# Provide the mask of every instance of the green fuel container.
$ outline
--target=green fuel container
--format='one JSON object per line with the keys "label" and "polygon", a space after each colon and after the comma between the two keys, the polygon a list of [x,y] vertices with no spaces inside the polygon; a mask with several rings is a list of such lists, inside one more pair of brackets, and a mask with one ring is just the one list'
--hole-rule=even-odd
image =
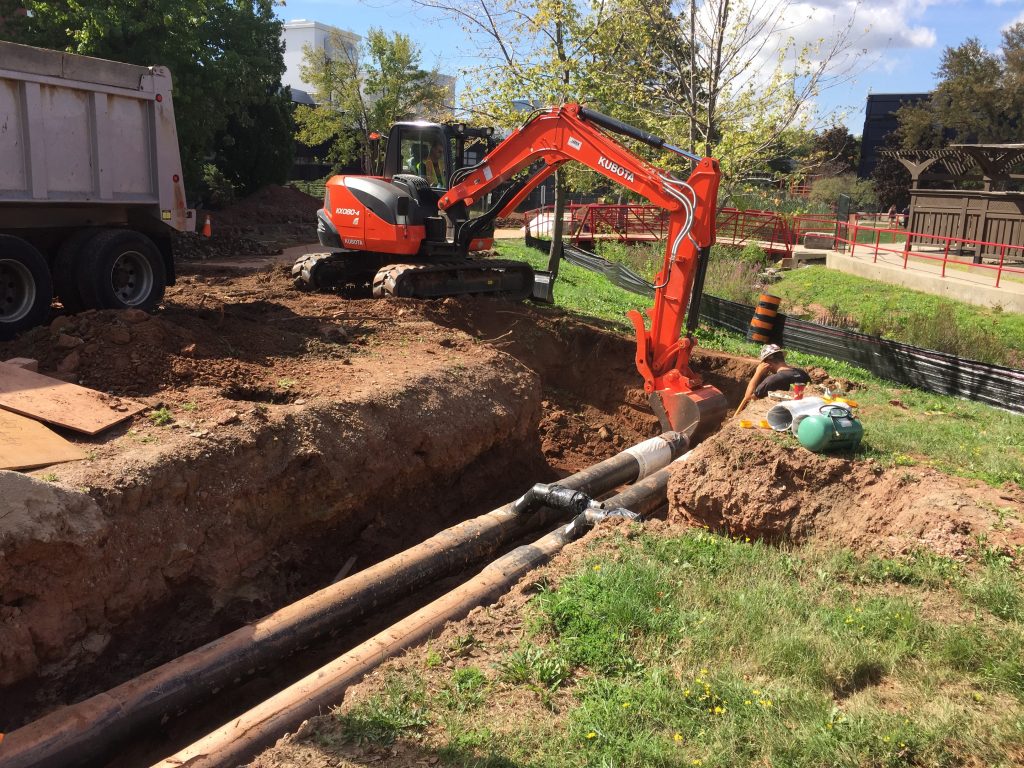
{"label": "green fuel container", "polygon": [[837,405],[825,405],[820,409],[820,413],[808,416],[800,422],[797,432],[797,438],[801,445],[814,452],[821,452],[839,450],[853,450],[860,444],[863,434],[863,427],[860,421],[854,417],[850,409]]}

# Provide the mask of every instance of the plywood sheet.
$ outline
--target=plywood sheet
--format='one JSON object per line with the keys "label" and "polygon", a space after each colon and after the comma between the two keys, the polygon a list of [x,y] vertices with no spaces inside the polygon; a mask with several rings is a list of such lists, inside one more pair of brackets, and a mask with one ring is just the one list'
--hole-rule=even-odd
{"label": "plywood sheet", "polygon": [[0,409],[0,469],[28,469],[85,458],[86,452],[58,435],[42,424],[32,419]]}
{"label": "plywood sheet", "polygon": [[87,434],[94,435],[144,410],[146,406],[138,402],[116,397],[0,362],[0,408],[16,413]]}

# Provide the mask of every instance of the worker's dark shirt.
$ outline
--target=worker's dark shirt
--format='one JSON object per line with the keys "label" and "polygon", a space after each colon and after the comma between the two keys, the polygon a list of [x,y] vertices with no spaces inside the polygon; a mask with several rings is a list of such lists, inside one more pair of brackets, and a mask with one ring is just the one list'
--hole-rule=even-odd
{"label": "worker's dark shirt", "polygon": [[790,367],[773,374],[767,377],[759,383],[754,392],[755,397],[762,398],[766,396],[769,391],[788,391],[793,384],[801,383],[806,384],[810,382],[809,375],[802,369]]}

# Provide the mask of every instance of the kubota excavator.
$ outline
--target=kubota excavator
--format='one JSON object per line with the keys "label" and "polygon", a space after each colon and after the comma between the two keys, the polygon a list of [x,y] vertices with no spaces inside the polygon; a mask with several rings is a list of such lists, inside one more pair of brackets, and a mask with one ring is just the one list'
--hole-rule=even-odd
{"label": "kubota excavator", "polygon": [[[521,299],[533,293],[533,270],[522,262],[470,257],[470,253],[491,248],[495,218],[513,210],[535,188],[566,162],[577,161],[667,210],[668,228],[665,261],[656,278],[654,307],[648,310],[650,329],[639,311],[628,312],[637,334],[636,364],[653,407],[664,428],[695,436],[719,425],[728,406],[720,390],[703,383],[690,367],[705,271],[713,239],[720,170],[716,159],[695,156],[647,132],[573,102],[536,113],[478,162],[451,171],[453,160],[461,156],[465,131],[428,123],[398,123],[389,134],[383,177],[348,175],[332,177],[327,183],[323,210],[318,211],[318,238],[333,251],[302,256],[292,270],[298,284],[309,287],[372,282],[374,296],[436,297],[466,294],[492,294]],[[610,131],[687,157],[697,164],[686,182],[644,161],[604,131]],[[471,217],[470,208],[527,168],[532,172],[508,185],[489,209]],[[687,319],[687,334],[681,337],[684,315]]]}

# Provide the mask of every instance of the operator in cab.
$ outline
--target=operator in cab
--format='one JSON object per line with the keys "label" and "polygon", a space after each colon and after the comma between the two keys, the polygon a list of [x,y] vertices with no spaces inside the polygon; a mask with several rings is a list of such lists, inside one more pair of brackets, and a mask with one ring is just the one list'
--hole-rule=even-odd
{"label": "operator in cab", "polygon": [[771,391],[788,391],[793,384],[809,384],[810,378],[805,370],[786,364],[784,349],[774,343],[762,346],[759,357],[760,362],[748,384],[744,397],[737,410],[737,414],[743,410],[751,399],[762,399]]}
{"label": "operator in cab", "polygon": [[442,143],[435,140],[432,144],[429,153],[423,163],[423,175],[432,187],[445,187],[444,148]]}

